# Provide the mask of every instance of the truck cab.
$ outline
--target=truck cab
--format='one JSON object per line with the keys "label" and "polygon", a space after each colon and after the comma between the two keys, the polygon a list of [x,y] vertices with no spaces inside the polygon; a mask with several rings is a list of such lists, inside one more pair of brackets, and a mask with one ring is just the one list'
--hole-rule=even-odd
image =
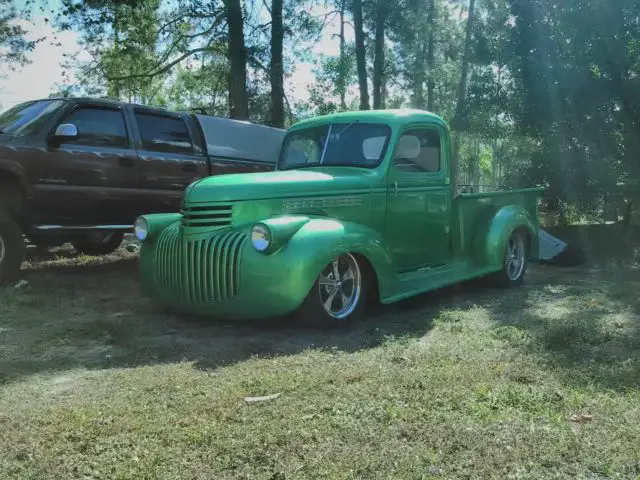
{"label": "truck cab", "polygon": [[438,115],[418,110],[386,110],[342,113],[315,118],[295,124],[285,136],[276,170],[271,172],[210,178],[192,184],[185,193],[183,210],[180,214],[140,217],[137,232],[143,243],[141,262],[143,285],[152,296],[188,310],[223,317],[253,318],[294,313],[313,324],[336,325],[360,314],[371,300],[387,303],[479,276],[492,275],[506,285],[517,285],[524,279],[526,260],[537,260],[537,198],[542,191],[538,188],[476,194],[454,194],[450,134],[447,125]]}

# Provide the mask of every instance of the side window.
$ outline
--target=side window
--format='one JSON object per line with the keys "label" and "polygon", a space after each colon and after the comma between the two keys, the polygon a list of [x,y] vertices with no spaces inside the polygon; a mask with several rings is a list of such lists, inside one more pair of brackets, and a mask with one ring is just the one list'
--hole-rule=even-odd
{"label": "side window", "polygon": [[137,112],[135,114],[141,136],[143,149],[151,151],[184,154],[189,154],[193,153],[193,145],[185,123],[182,119],[159,115]]}
{"label": "side window", "polygon": [[285,162],[289,165],[302,165],[310,163],[313,164],[320,162],[321,150],[319,143],[310,138],[300,137],[294,137],[286,146],[283,155]]}
{"label": "side window", "polygon": [[394,159],[394,165],[398,171],[413,173],[435,173],[440,171],[441,165],[441,149],[440,136],[438,131],[434,129],[420,128],[421,129],[409,130],[402,135],[399,140]]}
{"label": "side window", "polygon": [[78,128],[78,137],[72,140],[65,140],[65,143],[92,146],[123,147],[129,147],[126,128],[123,116],[120,110],[115,110],[102,108],[84,107],[75,110],[60,123],[72,123]]}

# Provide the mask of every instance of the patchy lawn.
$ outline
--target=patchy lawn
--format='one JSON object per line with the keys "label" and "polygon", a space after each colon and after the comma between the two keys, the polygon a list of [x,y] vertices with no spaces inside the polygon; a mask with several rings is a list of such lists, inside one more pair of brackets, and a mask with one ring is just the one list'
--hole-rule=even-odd
{"label": "patchy lawn", "polygon": [[[238,479],[376,478],[421,479],[510,478],[635,479],[640,475],[640,320],[640,271],[635,269],[535,267],[523,288],[507,292],[472,284],[427,295],[380,310],[376,315],[344,331],[316,332],[278,323],[237,325],[169,315],[139,295],[135,256],[122,252],[103,259],[76,257],[64,250],[43,258],[31,252],[25,287],[0,289],[0,470],[2,479],[72,478],[121,479]],[[245,397],[281,394],[277,398],[257,403],[246,403]]]}

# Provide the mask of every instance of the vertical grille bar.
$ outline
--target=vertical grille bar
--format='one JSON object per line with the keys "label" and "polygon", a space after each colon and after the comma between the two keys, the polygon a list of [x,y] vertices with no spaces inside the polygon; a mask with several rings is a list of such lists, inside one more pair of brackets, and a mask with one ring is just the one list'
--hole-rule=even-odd
{"label": "vertical grille bar", "polygon": [[181,299],[184,303],[195,304],[207,304],[224,302],[237,295],[241,284],[240,271],[242,250],[248,238],[247,233],[229,232],[200,240],[188,240],[183,238],[180,232],[180,227],[176,225],[168,228],[160,235],[156,249],[153,274],[158,286],[168,294]]}
{"label": "vertical grille bar", "polygon": [[227,265],[229,254],[229,245],[231,236],[224,236],[222,243],[222,249],[221,257],[218,263],[218,268],[220,272],[221,282],[221,291],[223,292],[224,298],[228,298],[229,294],[228,287],[229,287]]}
{"label": "vertical grille bar", "polygon": [[199,304],[202,303],[201,292],[201,269],[200,254],[202,242],[200,241],[196,241],[192,243],[193,247],[193,254],[192,261],[189,266],[192,272],[193,286],[193,293],[194,301]]}

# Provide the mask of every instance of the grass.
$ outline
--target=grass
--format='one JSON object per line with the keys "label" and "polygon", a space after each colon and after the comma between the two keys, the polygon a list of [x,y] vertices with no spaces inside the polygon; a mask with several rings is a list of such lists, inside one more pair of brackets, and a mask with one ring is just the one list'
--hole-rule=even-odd
{"label": "grass", "polygon": [[[0,479],[80,478],[111,479],[304,479],[316,478],[481,479],[633,479],[640,478],[640,321],[640,271],[633,269],[535,267],[522,288],[510,292],[469,285],[437,292],[386,308],[344,331],[316,332],[274,322],[235,325],[166,314],[138,293],[135,257],[122,251],[104,260],[73,256],[64,250],[43,258],[34,252],[26,266],[27,287],[0,289]],[[248,404],[244,397],[281,394],[270,401]]]}

